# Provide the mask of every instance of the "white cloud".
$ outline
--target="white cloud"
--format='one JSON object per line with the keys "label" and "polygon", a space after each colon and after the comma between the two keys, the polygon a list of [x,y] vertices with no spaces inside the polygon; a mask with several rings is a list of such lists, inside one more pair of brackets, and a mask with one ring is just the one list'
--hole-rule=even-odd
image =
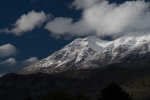
{"label": "white cloud", "polygon": [[10,58],[5,61],[1,61],[0,64],[0,74],[1,76],[8,73],[13,73],[17,72],[23,68],[33,64],[39,61],[40,60],[36,57],[32,57],[28,59],[23,61],[16,61],[16,59],[12,58]]}
{"label": "white cloud", "polygon": [[28,14],[24,14],[20,17],[21,18],[17,20],[13,26],[13,27],[10,31],[8,28],[4,29],[1,29],[0,32],[3,33],[1,32],[8,33],[12,33],[16,35],[22,35],[24,32],[31,31],[35,28],[40,27],[43,23],[49,19],[50,19],[51,15],[50,14],[46,15],[43,11],[39,12],[35,12],[34,9],[32,12],[31,10]]}
{"label": "white cloud", "polygon": [[10,58],[5,61],[0,62],[0,65],[3,66],[11,67],[15,65],[16,65],[17,61],[13,58]]}
{"label": "white cloud", "polygon": [[90,27],[95,30],[96,30],[98,35],[102,36],[109,35],[116,35],[125,34],[133,31],[137,31],[146,30],[150,28],[150,16],[149,5],[150,3],[146,3],[145,1],[135,1],[125,2],[124,4],[118,5],[114,4],[110,4],[106,1],[103,1],[103,2],[91,8],[86,10],[84,13],[84,19],[87,23],[88,27]]}
{"label": "white cloud", "polygon": [[45,29],[46,29],[53,33],[54,36],[62,35],[66,34],[79,36],[83,35],[87,35],[88,33],[92,32],[92,29],[89,28],[85,26],[86,23],[82,21],[76,22],[77,23],[72,23],[72,20],[74,20],[70,18],[66,18],[58,17],[60,18],[55,18],[55,19],[51,21],[46,24]]}
{"label": "white cloud", "polygon": [[[145,30],[150,31],[150,2],[147,2],[143,0],[133,1],[126,1],[125,3],[121,4],[117,4],[113,3],[111,4],[107,1],[93,0],[95,1],[84,0],[78,1],[80,0],[76,0],[72,3],[76,6],[77,9],[83,9],[82,15],[80,20],[76,22],[72,22],[73,19],[71,18],[56,18],[48,22],[45,28],[51,32],[52,32],[52,35],[65,35],[66,33],[71,35],[78,36],[83,36],[88,35],[92,33],[97,35],[101,37],[110,36],[114,38],[116,38],[123,35],[128,33],[137,31],[141,31],[141,32]],[[89,7],[88,5],[89,3]]]}
{"label": "white cloud", "polygon": [[28,66],[33,64],[39,61],[40,60],[36,57],[32,57],[19,63],[17,66],[19,66],[19,69],[21,69]]}
{"label": "white cloud", "polygon": [[0,46],[0,58],[8,57],[9,56],[14,55],[18,52],[17,51],[16,47],[10,44],[7,44]]}
{"label": "white cloud", "polygon": [[52,21],[50,21],[50,22],[46,24],[45,29],[47,29],[52,32],[57,34],[61,34],[65,33],[69,31],[68,28],[68,26],[69,28],[72,23],[72,19],[70,18],[65,18],[59,17],[61,18],[56,18]]}
{"label": "white cloud", "polygon": [[71,5],[71,7],[75,7],[77,10],[81,9],[85,9],[90,8],[94,5],[100,2],[102,0],[75,0]]}

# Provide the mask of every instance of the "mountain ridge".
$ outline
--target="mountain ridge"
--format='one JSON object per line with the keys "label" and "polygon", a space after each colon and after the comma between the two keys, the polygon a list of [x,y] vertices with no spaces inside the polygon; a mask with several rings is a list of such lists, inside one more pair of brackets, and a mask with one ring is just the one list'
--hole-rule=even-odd
{"label": "mountain ridge", "polygon": [[[53,53],[53,54],[37,63],[27,67],[18,72],[20,74],[28,74],[40,72],[47,73],[56,73],[61,72],[66,70],[81,69],[96,68],[100,68],[105,67],[111,64],[122,62],[127,56],[132,55],[142,55],[147,53],[150,52],[150,33],[146,32],[142,34],[138,33],[131,33],[124,36],[115,40],[111,41],[102,40],[96,36],[89,36],[85,38],[78,38],[76,39],[72,42],[64,47],[60,50]],[[134,52],[136,51],[137,53]]]}

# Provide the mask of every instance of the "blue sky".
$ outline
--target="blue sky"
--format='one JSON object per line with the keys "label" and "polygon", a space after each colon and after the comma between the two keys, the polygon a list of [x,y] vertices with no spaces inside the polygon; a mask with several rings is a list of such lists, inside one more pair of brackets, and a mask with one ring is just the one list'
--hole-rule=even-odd
{"label": "blue sky", "polygon": [[139,31],[143,32],[143,30],[149,31],[150,25],[150,17],[149,4],[150,6],[149,0],[145,1],[136,1],[116,0],[105,1],[99,0],[92,0],[94,1],[88,0],[1,0],[0,3],[0,75],[8,73],[15,72],[48,56],[54,52],[61,49],[62,47],[66,45],[72,41],[76,38],[80,37],[84,37],[90,35],[96,35],[101,38],[109,40],[111,39],[115,39],[127,33]]}

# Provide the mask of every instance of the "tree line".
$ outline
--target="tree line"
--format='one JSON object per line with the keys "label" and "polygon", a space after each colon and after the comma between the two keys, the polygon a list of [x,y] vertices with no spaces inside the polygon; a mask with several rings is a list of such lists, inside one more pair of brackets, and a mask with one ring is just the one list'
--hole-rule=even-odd
{"label": "tree line", "polygon": [[[99,97],[98,96],[98,100],[132,100],[131,96],[116,83],[112,83],[108,85],[104,88],[102,90]],[[81,94],[79,94],[75,96],[74,96],[70,93],[67,91],[61,89],[59,90],[58,90],[51,92],[47,93],[49,94],[44,95],[42,99],[40,100],[89,100],[91,99]],[[33,100],[31,96],[30,95],[29,93],[28,96],[23,100]]]}

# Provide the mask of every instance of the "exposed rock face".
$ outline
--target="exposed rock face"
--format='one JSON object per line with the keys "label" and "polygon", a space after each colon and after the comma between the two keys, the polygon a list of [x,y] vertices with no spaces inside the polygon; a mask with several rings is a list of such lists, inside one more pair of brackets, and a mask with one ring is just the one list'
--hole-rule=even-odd
{"label": "exposed rock face", "polygon": [[[57,51],[48,57],[35,64],[25,68],[20,71],[19,70],[19,74],[28,74],[40,72],[47,73],[56,73],[61,72],[66,70],[83,69],[88,69],[103,68],[107,66],[112,64],[125,62],[130,63],[135,60],[148,59],[149,59],[149,57],[143,58],[142,57],[148,56],[150,53],[150,33],[138,34],[139,33],[135,34],[128,34],[120,38],[113,41],[106,41],[102,40],[95,36],[91,36],[84,38],[79,38],[75,40],[74,41],[63,48],[61,50]],[[128,64],[127,64],[123,67],[125,67],[129,68]]]}

